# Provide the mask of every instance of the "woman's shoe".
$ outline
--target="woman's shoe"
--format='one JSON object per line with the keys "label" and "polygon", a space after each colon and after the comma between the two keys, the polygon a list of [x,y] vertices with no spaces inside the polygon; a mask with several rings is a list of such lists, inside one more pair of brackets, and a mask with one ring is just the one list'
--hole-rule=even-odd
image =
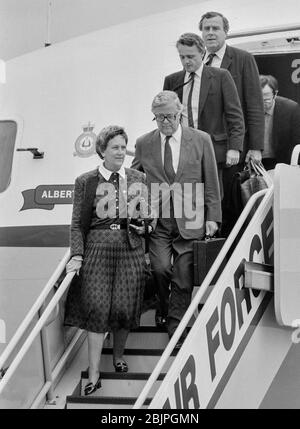
{"label": "woman's shoe", "polygon": [[86,385],[84,389],[84,392],[85,396],[89,395],[96,391],[97,389],[101,388],[101,382],[100,375],[96,383],[95,384],[91,382]]}
{"label": "woman's shoe", "polygon": [[116,363],[114,363],[115,371],[118,372],[124,373],[128,372],[128,366],[126,362],[124,361],[120,361]]}

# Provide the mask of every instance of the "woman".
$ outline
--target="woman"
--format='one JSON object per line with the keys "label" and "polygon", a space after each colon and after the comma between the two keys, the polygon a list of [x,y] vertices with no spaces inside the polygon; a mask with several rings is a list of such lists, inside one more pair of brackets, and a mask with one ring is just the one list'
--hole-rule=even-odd
{"label": "woman", "polygon": [[76,271],[79,275],[70,287],[66,304],[65,324],[88,330],[89,381],[84,390],[86,396],[101,388],[100,371],[100,361],[105,332],[113,332],[113,364],[117,372],[128,372],[128,366],[123,357],[124,349],[129,331],[139,325],[145,278],[145,257],[142,236],[150,220],[131,222],[131,216],[138,217],[143,206],[145,219],[145,203],[148,199],[144,173],[123,167],[128,138],[124,129],[118,126],[108,126],[99,133],[96,143],[96,150],[103,162],[98,168],[76,178],[71,229],[71,259],[67,266],[67,272]]}

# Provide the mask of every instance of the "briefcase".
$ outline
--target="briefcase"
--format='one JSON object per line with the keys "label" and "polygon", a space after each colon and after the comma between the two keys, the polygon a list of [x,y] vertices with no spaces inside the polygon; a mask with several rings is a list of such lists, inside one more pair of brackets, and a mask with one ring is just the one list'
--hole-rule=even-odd
{"label": "briefcase", "polygon": [[[194,286],[200,286],[219,253],[223,245],[227,238],[210,238],[212,239],[198,241],[194,241],[193,245],[194,257]],[[215,284],[215,283],[226,263],[226,257],[213,279],[211,284]]]}

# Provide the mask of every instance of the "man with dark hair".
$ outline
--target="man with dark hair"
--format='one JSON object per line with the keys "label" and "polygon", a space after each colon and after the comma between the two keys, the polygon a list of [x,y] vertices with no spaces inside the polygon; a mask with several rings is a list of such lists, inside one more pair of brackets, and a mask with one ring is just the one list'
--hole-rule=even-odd
{"label": "man with dark hair", "polygon": [[236,85],[244,115],[246,133],[245,136],[246,162],[250,157],[255,161],[261,161],[261,150],[263,149],[264,129],[263,103],[260,89],[258,69],[254,58],[251,54],[243,50],[226,45],[226,39],[229,29],[229,22],[221,13],[215,12],[207,12],[201,18],[199,25],[206,49],[204,59],[204,63],[215,67],[227,69],[231,74]]}
{"label": "man with dark hair", "polygon": [[218,169],[221,192],[222,197],[222,172],[225,166],[230,167],[237,164],[243,147],[244,131],[244,125],[243,116],[236,87],[230,73],[225,70],[220,70],[203,65],[202,58],[205,52],[205,47],[203,41],[196,33],[186,33],[181,35],[176,45],[184,70],[169,75],[165,78],[163,88],[167,90],[175,91],[183,105],[182,120],[182,125],[197,128],[210,134],[214,147]]}
{"label": "man with dark hair", "polygon": [[300,143],[300,107],[298,103],[290,99],[284,97],[278,96],[278,83],[275,77],[268,75],[260,75],[260,82],[264,104],[265,118],[265,131],[264,148],[262,162],[267,170],[275,168],[276,163],[285,163],[289,164],[291,160],[291,156],[294,146]]}
{"label": "man with dark hair", "polygon": [[226,45],[226,40],[229,29],[229,23],[227,18],[218,12],[207,12],[201,18],[199,26],[205,44],[206,50],[203,60],[205,64],[218,68],[227,69],[232,76],[236,86],[244,116],[245,126],[245,131],[244,150],[241,156],[241,163],[230,169],[225,169],[223,173],[224,195],[222,204],[223,218],[223,226],[222,230],[224,235],[228,235],[235,223],[240,213],[236,213],[232,211],[231,196],[231,188],[233,179],[235,173],[243,169],[245,159],[246,163],[250,158],[256,162],[261,161],[264,144],[264,117],[263,102],[260,89],[258,69],[254,57],[246,51]]}

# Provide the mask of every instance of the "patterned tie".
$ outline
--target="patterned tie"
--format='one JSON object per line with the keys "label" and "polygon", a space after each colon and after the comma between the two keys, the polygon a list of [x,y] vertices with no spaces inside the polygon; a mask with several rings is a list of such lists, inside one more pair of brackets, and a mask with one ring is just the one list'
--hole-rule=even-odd
{"label": "patterned tie", "polygon": [[166,136],[165,142],[164,159],[164,166],[165,172],[167,176],[170,183],[173,183],[176,175],[173,167],[172,154],[172,152],[169,141],[171,137],[172,136]]}
{"label": "patterned tie", "polygon": [[194,128],[193,114],[192,109],[192,95],[194,84],[194,80],[195,74],[193,71],[191,74],[190,72],[190,77],[191,85],[190,90],[188,96],[187,106],[188,122],[189,127],[193,127]]}
{"label": "patterned tie", "polygon": [[210,66],[212,64],[213,58],[217,55],[214,53],[210,53],[207,58],[206,63],[205,61],[205,65]]}

